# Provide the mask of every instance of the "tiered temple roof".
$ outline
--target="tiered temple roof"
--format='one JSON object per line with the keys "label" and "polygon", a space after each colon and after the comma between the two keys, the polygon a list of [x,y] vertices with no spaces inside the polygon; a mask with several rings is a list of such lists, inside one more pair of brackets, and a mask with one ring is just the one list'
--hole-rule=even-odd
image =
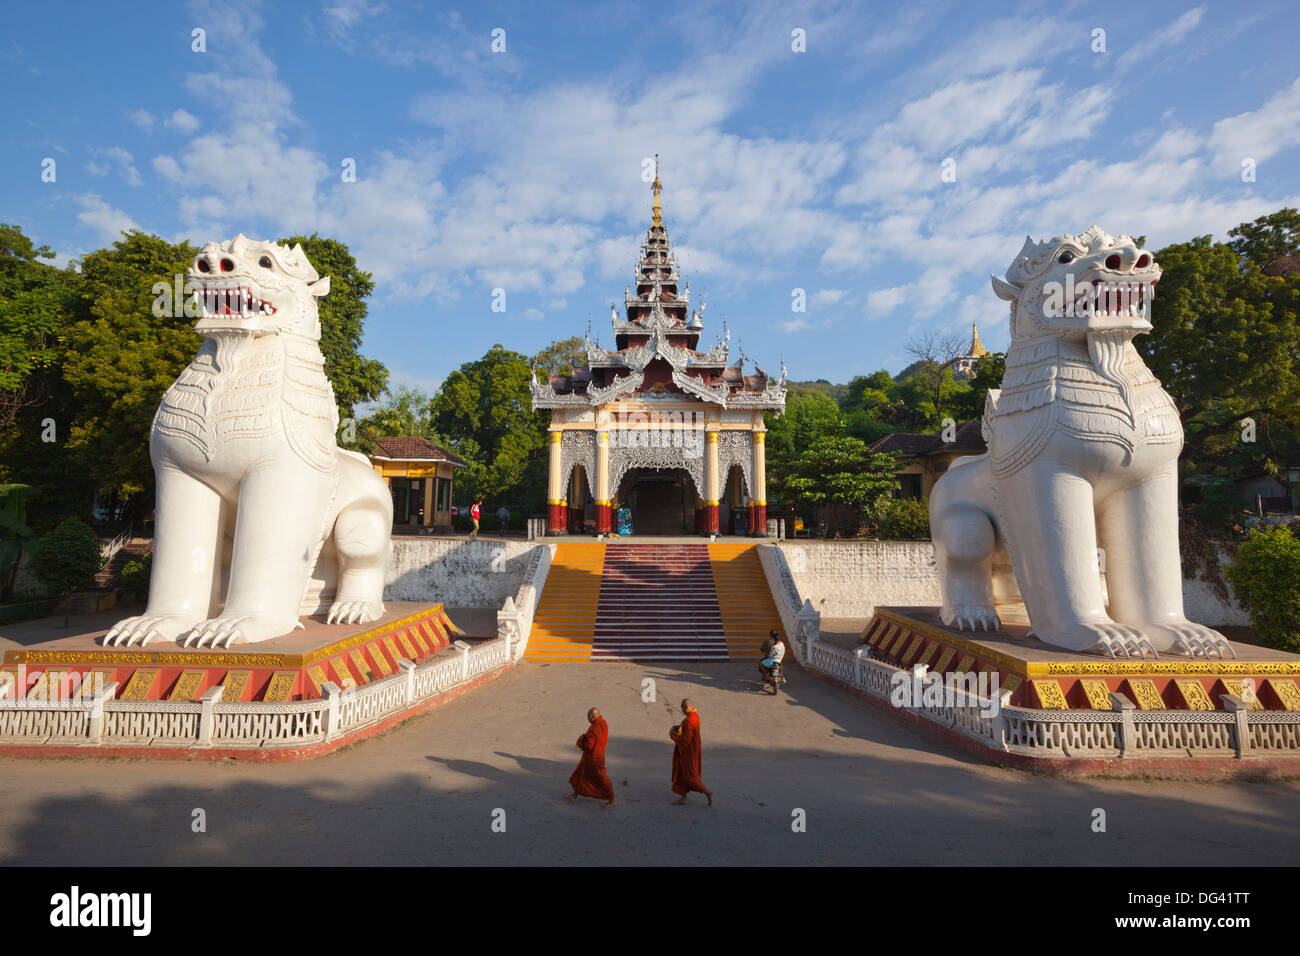
{"label": "tiered temple roof", "polygon": [[633,282],[625,290],[623,317],[611,306],[615,349],[603,349],[588,337],[586,341],[587,366],[574,368],[571,375],[548,374],[546,382],[532,382],[533,408],[593,407],[621,399],[692,399],[730,408],[782,410],[785,402],[785,370],[779,380],[771,381],[766,371],[756,365],[753,374],[745,374],[743,353],[733,365],[729,356],[729,331],[705,352],[699,348],[705,303],[691,311],[689,283],[680,286],[680,275],[662,219],[661,184],[656,163],[652,222],[639,256]]}

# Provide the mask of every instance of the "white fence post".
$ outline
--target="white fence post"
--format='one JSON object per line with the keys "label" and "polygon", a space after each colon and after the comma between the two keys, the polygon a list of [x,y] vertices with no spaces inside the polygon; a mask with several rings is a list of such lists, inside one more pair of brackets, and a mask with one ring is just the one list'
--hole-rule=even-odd
{"label": "white fence post", "polygon": [[416,665],[411,661],[404,658],[398,660],[399,667],[405,676],[405,702],[408,706],[413,703],[415,695],[415,679]]}
{"label": "white fence post", "polygon": [[1109,695],[1112,705],[1112,709],[1121,713],[1121,758],[1132,756],[1136,745],[1136,736],[1133,716],[1136,705],[1123,694],[1112,692]]}
{"label": "white fence post", "polygon": [[453,645],[461,656],[461,682],[469,680],[469,654],[470,646],[464,641],[457,640]]}
{"label": "white fence post", "polygon": [[201,707],[197,745],[204,747],[211,746],[214,726],[214,709],[215,703],[221,700],[224,688],[219,685],[210,688],[203,692],[200,699]]}
{"label": "white fence post", "polygon": [[324,681],[321,686],[327,703],[325,737],[329,739],[337,734],[339,726],[339,706],[341,691],[338,685],[331,681]]}
{"label": "white fence post", "polygon": [[1250,706],[1246,701],[1236,695],[1230,694],[1221,694],[1220,697],[1226,710],[1234,714],[1234,730],[1233,735],[1237,758],[1241,758],[1249,755],[1251,751],[1248,718]]}
{"label": "white fence post", "polygon": [[95,691],[89,718],[87,735],[89,743],[98,745],[102,743],[104,724],[104,715],[106,702],[114,699],[118,686],[118,682],[110,682]]}

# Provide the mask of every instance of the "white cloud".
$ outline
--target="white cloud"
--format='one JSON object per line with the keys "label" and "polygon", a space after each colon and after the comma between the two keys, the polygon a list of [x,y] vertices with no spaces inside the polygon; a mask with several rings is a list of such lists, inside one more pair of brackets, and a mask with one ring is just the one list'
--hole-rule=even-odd
{"label": "white cloud", "polygon": [[90,147],[92,159],[87,165],[87,171],[96,176],[107,176],[113,167],[118,168],[126,185],[134,187],[142,185],[142,178],[133,163],[133,155],[120,146],[102,148]]}
{"label": "white cloud", "polygon": [[1116,64],[1116,74],[1123,74],[1140,62],[1151,57],[1160,51],[1181,44],[1199,24],[1206,10],[1206,6],[1199,6],[1185,12],[1169,25],[1135,44],[1118,57]]}
{"label": "white cloud", "polygon": [[83,210],[77,216],[78,222],[94,230],[101,244],[107,245],[121,238],[121,232],[139,228],[138,224],[126,213],[111,206],[100,195],[87,193],[74,197]]}
{"label": "white cloud", "polygon": [[142,109],[138,109],[128,113],[128,119],[137,126],[146,131],[150,131],[156,122],[156,118],[149,111]]}
{"label": "white cloud", "polygon": [[199,124],[198,119],[184,109],[177,108],[165,121],[168,127],[187,134],[192,133],[198,128]]}
{"label": "white cloud", "polygon": [[815,308],[826,306],[833,306],[843,301],[848,294],[846,290],[832,288],[819,290],[813,294],[810,300],[811,305]]}
{"label": "white cloud", "polygon": [[1300,144],[1300,77],[1288,87],[1280,91],[1259,109],[1242,113],[1215,122],[1209,143],[1215,152],[1214,165],[1216,172],[1227,174],[1240,173],[1242,159],[1250,158],[1262,162],[1283,150]]}

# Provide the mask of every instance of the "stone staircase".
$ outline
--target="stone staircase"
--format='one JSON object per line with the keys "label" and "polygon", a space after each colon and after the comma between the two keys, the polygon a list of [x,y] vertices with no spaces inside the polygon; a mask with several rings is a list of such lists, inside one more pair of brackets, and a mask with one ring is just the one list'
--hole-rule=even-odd
{"label": "stone staircase", "polygon": [[754,542],[714,544],[560,542],[537,609],[525,657],[537,661],[722,661],[755,658],[769,630],[782,631],[779,615],[770,595]]}

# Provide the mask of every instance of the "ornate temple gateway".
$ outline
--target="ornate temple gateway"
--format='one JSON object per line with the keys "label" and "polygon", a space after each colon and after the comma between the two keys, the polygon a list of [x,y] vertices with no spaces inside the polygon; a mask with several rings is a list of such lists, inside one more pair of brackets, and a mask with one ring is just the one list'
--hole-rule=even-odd
{"label": "ornate temple gateway", "polygon": [[587,366],[532,383],[532,407],[552,410],[549,438],[548,533],[582,532],[590,527],[598,534],[612,531],[615,508],[627,506],[635,533],[707,533],[766,534],[764,412],[785,409],[785,368],[779,381],[772,381],[761,367],[746,376],[743,351],[733,365],[729,357],[729,331],[708,351],[699,350],[705,304],[691,312],[689,283],[683,287],[662,218],[660,180],[656,171],[652,222],[631,284],[625,290],[625,317],[611,307],[615,349],[605,350],[586,336]]}

